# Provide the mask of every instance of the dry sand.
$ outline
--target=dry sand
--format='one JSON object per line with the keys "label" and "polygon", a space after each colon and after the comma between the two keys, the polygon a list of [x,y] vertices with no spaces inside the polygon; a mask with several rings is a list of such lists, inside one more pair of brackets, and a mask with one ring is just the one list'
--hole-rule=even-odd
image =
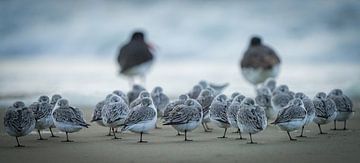
{"label": "dry sand", "polygon": [[[298,141],[290,142],[285,132],[281,132],[277,127],[270,126],[263,132],[252,136],[259,144],[247,144],[247,140],[235,140],[239,136],[235,133],[231,133],[235,130],[231,128],[227,139],[218,139],[217,137],[222,135],[223,130],[211,125],[215,130],[210,133],[204,133],[201,127],[190,133],[189,138],[195,140],[192,142],[183,142],[184,136],[176,136],[176,131],[169,126],[154,130],[149,134],[144,135],[144,138],[150,142],[146,144],[141,144],[137,143],[139,135],[134,133],[129,132],[119,135],[123,139],[117,140],[112,140],[112,137],[104,136],[108,130],[95,124],[88,129],[84,129],[77,133],[70,134],[70,139],[76,141],[71,143],[59,142],[64,139],[65,133],[56,133],[61,138],[50,138],[44,141],[38,141],[36,133],[20,138],[21,143],[27,147],[23,148],[13,148],[16,143],[15,138],[9,136],[5,133],[1,121],[0,132],[0,163],[25,162],[64,162],[89,163],[94,162],[98,163],[107,162],[244,162],[242,163],[251,162],[302,162],[359,162],[360,158],[360,117],[357,113],[354,118],[348,122],[348,126],[349,130],[330,131],[332,123],[322,127],[329,134],[325,135],[318,135],[318,128],[314,123],[307,127],[305,133],[309,138],[298,139]],[[85,112],[87,121],[90,118],[91,110],[87,109]],[[0,109],[0,116],[2,121],[4,114],[4,109]],[[295,136],[300,133],[294,131],[291,135]],[[342,128],[342,123],[338,123],[338,128]],[[43,137],[49,137],[48,131]]]}

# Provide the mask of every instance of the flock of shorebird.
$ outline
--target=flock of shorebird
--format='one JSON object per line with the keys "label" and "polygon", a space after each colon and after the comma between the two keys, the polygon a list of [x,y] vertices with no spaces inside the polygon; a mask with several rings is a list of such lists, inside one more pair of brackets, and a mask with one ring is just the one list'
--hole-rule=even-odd
{"label": "flock of shorebird", "polygon": [[[271,124],[276,125],[282,130],[286,131],[290,140],[297,140],[291,137],[290,132],[298,129],[302,129],[300,137],[304,137],[303,132],[305,126],[313,122],[318,125],[320,134],[325,134],[320,126],[334,121],[334,129],[336,129],[336,121],[343,121],[346,130],[346,121],[354,114],[352,101],[338,89],[331,90],[328,94],[319,91],[313,99],[300,92],[294,93],[285,85],[276,86],[276,81],[271,77],[257,87],[255,98],[246,97],[237,91],[229,97],[222,93],[228,84],[220,85],[215,85],[202,80],[187,93],[181,95],[171,102],[161,87],[156,87],[150,92],[140,85],[136,85],[126,94],[119,90],[114,91],[96,105],[93,113],[91,122],[95,122],[101,126],[109,128],[109,135],[114,136],[114,139],[121,139],[116,136],[117,129],[121,128],[120,133],[127,130],[140,134],[140,142],[144,142],[143,135],[156,127],[157,119],[163,120],[163,125],[171,125],[179,134],[184,133],[185,141],[190,141],[187,134],[201,125],[206,133],[212,130],[206,123],[213,122],[217,126],[224,129],[224,133],[220,138],[225,138],[227,129],[231,127],[237,129],[240,137],[243,140],[242,133],[247,133],[250,137],[250,143],[255,143],[252,138],[252,134],[258,133],[266,129],[268,121],[272,120]],[[27,135],[35,129],[39,135],[39,140],[44,140],[41,134],[42,130],[49,129],[52,137],[56,137],[51,130],[55,127],[59,130],[66,133],[66,142],[70,142],[68,135],[90,125],[85,121],[82,111],[78,108],[71,106],[67,100],[57,94],[50,97],[41,95],[38,100],[27,107],[23,102],[17,101],[7,109],[4,119],[4,124],[6,132],[17,139],[17,147],[23,147],[19,142],[18,137]]]}

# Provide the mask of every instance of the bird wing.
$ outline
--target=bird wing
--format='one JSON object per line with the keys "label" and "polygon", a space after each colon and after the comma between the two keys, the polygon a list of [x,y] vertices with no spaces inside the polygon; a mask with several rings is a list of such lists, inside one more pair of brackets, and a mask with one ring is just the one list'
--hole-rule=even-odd
{"label": "bird wing", "polygon": [[130,111],[130,112],[124,123],[124,125],[128,126],[139,123],[151,120],[156,116],[156,113],[154,109],[150,107],[144,106],[140,106],[136,108]]}

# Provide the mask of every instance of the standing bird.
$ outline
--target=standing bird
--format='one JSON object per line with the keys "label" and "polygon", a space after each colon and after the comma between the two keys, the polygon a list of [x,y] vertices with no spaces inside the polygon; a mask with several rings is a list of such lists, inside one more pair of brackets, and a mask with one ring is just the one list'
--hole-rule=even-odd
{"label": "standing bird", "polygon": [[155,106],[157,110],[159,118],[160,117],[162,117],[165,109],[170,100],[169,101],[169,97],[165,94],[163,93],[163,89],[160,87],[156,87],[152,90],[151,95],[151,97]]}
{"label": "standing bird", "polygon": [[200,94],[202,90],[202,86],[198,84],[194,86],[193,86],[192,90],[191,90],[186,94],[192,99],[197,99]]}
{"label": "standing bird", "polygon": [[[185,94],[183,94],[179,96],[179,98],[169,103],[166,107],[164,111],[163,115],[162,119],[163,117],[164,122],[170,119],[170,114],[175,107],[177,106],[185,103],[185,101],[189,99],[189,96]],[[179,131],[178,131],[177,135],[179,136],[181,135]]]}
{"label": "standing bird", "polygon": [[[98,102],[95,107],[94,111],[92,115],[92,120],[89,122],[95,122],[99,125],[105,127],[106,127],[102,120],[102,110],[105,104],[105,100],[101,100],[103,101]],[[107,135],[105,136],[112,136],[111,134],[112,130],[111,126],[110,128],[109,126],[109,131]]]}
{"label": "standing bird", "polygon": [[[58,100],[62,98],[62,96],[58,94],[54,94],[51,98],[50,104],[52,105],[52,110],[54,109]],[[54,123],[54,120],[52,120],[52,124],[49,128],[49,129],[51,133],[51,137],[58,137],[60,136],[55,136],[53,133],[52,128],[55,128],[56,127]],[[52,116],[51,117],[52,119]]]}
{"label": "standing bird", "polygon": [[246,97],[240,94],[234,98],[232,102],[228,108],[227,113],[227,118],[229,122],[232,127],[237,129],[237,133],[238,132],[240,137],[238,138],[241,140],[246,138],[243,138],[239,127],[238,128],[237,119],[237,112],[240,110],[242,102],[245,98]]}
{"label": "standing bird", "polygon": [[272,107],[271,102],[272,97],[270,89],[267,87],[262,87],[257,89],[257,94],[255,98],[256,103],[257,105],[265,110],[266,114],[268,120],[274,120],[276,118],[277,114],[277,110],[276,110]]}
{"label": "standing bird", "polygon": [[146,91],[146,89],[140,85],[139,85],[136,84],[132,86],[132,90],[131,90],[127,93],[128,101],[129,99],[129,104],[131,104],[131,102],[138,98],[138,97],[142,91]]}
{"label": "standing bird", "polygon": [[346,130],[346,121],[351,118],[354,114],[352,101],[351,100],[348,96],[344,95],[341,89],[334,89],[329,93],[328,97],[334,101],[336,105],[337,112],[336,117],[334,121],[334,129],[332,130],[336,130],[336,121],[342,121],[344,122],[344,126],[343,130]]}
{"label": "standing bird", "polygon": [[86,123],[83,117],[83,113],[77,108],[76,108],[69,106],[69,104],[68,100],[64,99],[60,99],[57,103],[57,105],[52,112],[53,119],[56,127],[61,131],[66,133],[66,140],[62,142],[72,142],[68,137],[68,133],[71,133],[76,132],[80,130],[85,127],[86,128],[91,125]]}
{"label": "standing bird", "polygon": [[128,77],[130,81],[130,86],[132,86],[133,85],[135,81],[135,77],[139,76],[142,80],[144,84],[145,82],[145,76],[151,67],[154,59],[154,57],[151,51],[153,49],[150,45],[145,42],[145,37],[144,33],[140,31],[137,31],[133,33],[129,42],[121,47],[117,60],[119,65],[120,65],[120,73]]}
{"label": "standing bird", "polygon": [[120,97],[121,97],[122,100],[128,105],[129,105],[129,100],[126,94],[120,90],[114,90],[113,93],[114,94]]}
{"label": "standing bird", "polygon": [[263,44],[262,43],[261,38],[256,36],[251,38],[250,44],[248,48],[245,52],[242,59],[241,60],[240,65],[242,73],[246,80],[255,85],[264,82],[267,78],[272,77],[274,78],[278,76],[279,71],[280,67],[280,59],[277,55],[273,49]]}
{"label": "standing bird", "polygon": [[106,102],[102,109],[101,114],[102,121],[104,125],[112,129],[113,133],[114,139],[121,139],[117,137],[116,138],[115,128],[117,128],[124,124],[124,122],[129,112],[129,109],[127,104],[118,96],[111,96],[108,102]]}
{"label": "standing bird", "polygon": [[267,121],[266,116],[264,109],[263,109],[256,105],[254,105],[254,100],[250,98],[245,98],[240,109],[237,114],[237,122],[241,132],[250,134],[250,142],[248,143],[253,144],[257,142],[253,142],[252,138],[252,134],[255,134],[260,132],[266,129],[267,125]]}
{"label": "standing bird", "polygon": [[29,108],[25,107],[24,103],[20,101],[17,101],[11,106],[7,109],[5,115],[4,120],[4,124],[5,130],[10,136],[14,136],[16,138],[17,144],[18,145],[14,147],[24,147],[24,146],[20,144],[18,138],[24,136],[28,135],[35,127],[35,118],[32,112]]}
{"label": "standing bird", "polygon": [[36,128],[39,135],[39,139],[37,140],[47,140],[43,138],[40,131],[49,128],[50,128],[53,123],[53,120],[51,115],[52,109],[52,105],[50,104],[50,100],[48,96],[40,96],[38,100],[38,102],[36,102],[30,105],[29,108],[32,110],[35,117],[36,124],[35,126],[35,130]]}
{"label": "standing bird", "polygon": [[179,132],[184,132],[185,134],[185,141],[193,141],[189,139],[187,139],[187,132],[190,132],[199,126],[201,122],[203,114],[202,113],[202,108],[201,106],[196,100],[192,99],[187,99],[184,104],[176,105],[173,110],[169,112],[168,118],[164,121],[163,125],[171,125]]}
{"label": "standing bird", "polygon": [[286,131],[289,137],[290,141],[297,141],[291,137],[290,132],[298,129],[305,125],[307,118],[306,110],[303,103],[300,99],[296,98],[296,99],[291,100],[287,106],[286,106],[279,112],[277,117],[274,122],[270,123],[276,125],[277,125],[281,128],[279,129]]}
{"label": "standing bird", "polygon": [[216,125],[221,128],[224,128],[224,133],[222,137],[217,137],[220,138],[226,138],[226,134],[227,128],[231,127],[227,117],[227,112],[229,104],[226,95],[222,94],[221,94],[214,98],[214,99],[210,106],[210,110],[209,112],[210,116],[210,120]]}
{"label": "standing bird", "polygon": [[336,106],[335,102],[331,99],[326,97],[326,95],[324,92],[320,92],[318,93],[317,93],[313,100],[313,102],[315,109],[315,117],[313,121],[317,124],[320,132],[320,134],[328,134],[324,132],[322,132],[321,125],[327,124],[332,121],[335,120],[336,116]]}
{"label": "standing bird", "polygon": [[273,92],[273,94],[271,100],[271,104],[273,108],[276,112],[276,115],[280,110],[284,109],[282,108],[288,105],[288,104],[294,97],[292,93],[286,85],[280,85],[280,86],[276,88]]}
{"label": "standing bird", "polygon": [[149,98],[145,98],[141,100],[142,103],[131,110],[126,119],[123,125],[124,126],[121,131],[124,131],[129,130],[136,133],[140,133],[140,138],[139,143],[145,143],[148,141],[143,141],[142,137],[143,133],[147,133],[152,129],[154,129],[156,124],[157,118],[157,113],[156,109],[152,106],[152,100]]}
{"label": "standing bird", "polygon": [[307,137],[303,135],[304,127],[312,122],[313,122],[313,120],[315,116],[315,108],[313,103],[311,99],[303,93],[301,92],[299,92],[295,94],[295,98],[297,98],[301,99],[304,105],[304,107],[306,111],[307,115],[306,121],[304,125],[303,127],[302,125],[301,135],[297,137]]}
{"label": "standing bird", "polygon": [[150,98],[151,102],[152,100],[151,106],[155,108],[156,109],[155,105],[154,104],[152,98],[151,100],[151,96],[150,93],[145,90],[146,91],[142,91],[139,95],[138,98],[132,101],[129,106],[130,109],[134,108],[139,105],[141,105],[142,101],[142,99],[146,98]]}
{"label": "standing bird", "polygon": [[207,89],[202,90],[198,98],[197,97],[197,101],[201,104],[202,108],[203,115],[202,124],[203,127],[205,132],[211,132],[212,129],[207,126],[207,122],[208,124],[210,121],[210,113],[209,115],[210,106],[214,98],[214,96],[210,90],[211,89],[205,88]]}

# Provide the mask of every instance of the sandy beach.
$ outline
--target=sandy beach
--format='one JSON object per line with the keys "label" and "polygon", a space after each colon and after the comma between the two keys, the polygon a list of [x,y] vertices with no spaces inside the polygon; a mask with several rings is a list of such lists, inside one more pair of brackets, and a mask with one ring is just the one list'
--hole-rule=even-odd
{"label": "sandy beach", "polygon": [[[263,132],[253,136],[254,140],[259,144],[247,144],[247,140],[236,140],[239,134],[233,133],[234,129],[228,130],[227,139],[218,139],[217,137],[222,135],[223,130],[211,125],[214,130],[210,133],[205,133],[200,127],[189,134],[189,138],[195,140],[192,142],[183,142],[184,136],[176,136],[176,131],[169,126],[162,126],[162,129],[155,129],[149,134],[144,135],[144,139],[150,143],[142,144],[137,143],[139,135],[134,133],[128,132],[119,135],[122,139],[113,141],[112,137],[105,136],[108,130],[95,124],[88,129],[84,129],[77,133],[70,134],[70,138],[76,142],[66,143],[61,142],[65,137],[65,133],[55,132],[60,138],[48,138],[48,140],[42,141],[36,140],[39,136],[34,132],[30,135],[20,138],[21,143],[27,147],[23,148],[13,148],[16,142],[14,138],[9,136],[4,132],[3,123],[1,123],[0,148],[0,162],[4,163],[21,162],[43,162],[48,161],[55,162],[75,162],[79,163],[102,162],[212,162],[319,162],[358,162],[360,156],[356,154],[360,151],[360,118],[357,114],[348,123],[349,130],[331,131],[332,123],[322,127],[329,134],[325,135],[319,135],[317,126],[313,124],[309,127],[307,127],[305,133],[309,137],[299,139],[293,142],[289,141],[286,133],[282,132],[276,127],[270,126]],[[90,119],[91,111],[90,107],[85,107],[86,120]],[[4,117],[4,109],[0,109],[0,117]],[[49,132],[45,131],[44,137],[49,137]],[[357,102],[355,110],[359,110],[359,106]],[[342,128],[342,123],[338,123],[338,128]],[[295,136],[300,132],[293,132],[292,135]],[[243,136],[248,138],[248,134]]]}

